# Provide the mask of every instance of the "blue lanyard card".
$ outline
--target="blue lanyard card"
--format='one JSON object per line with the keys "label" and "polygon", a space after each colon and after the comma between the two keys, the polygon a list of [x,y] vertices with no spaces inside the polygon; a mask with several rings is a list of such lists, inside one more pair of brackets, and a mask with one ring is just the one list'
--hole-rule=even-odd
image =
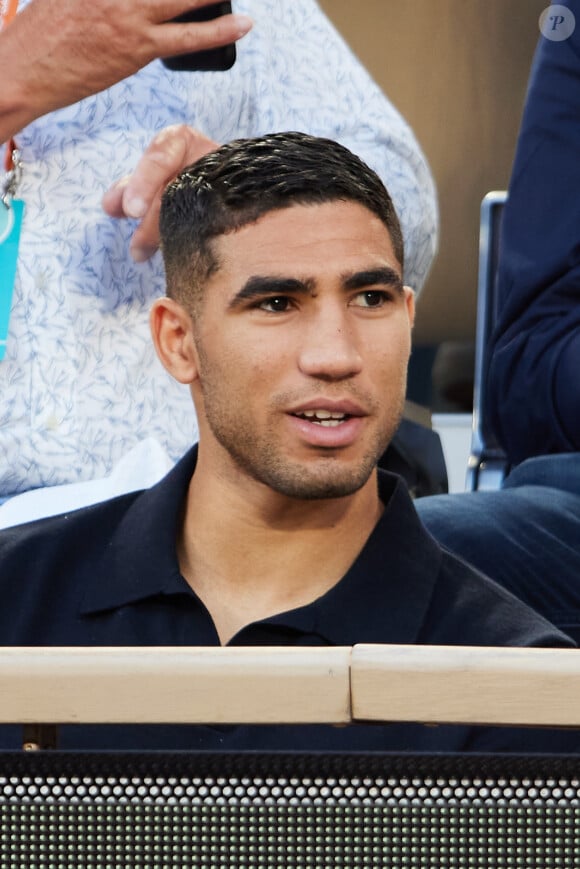
{"label": "blue lanyard card", "polygon": [[0,361],[4,358],[6,347],[16,272],[19,245],[24,209],[23,201],[13,199],[8,208],[0,200]]}

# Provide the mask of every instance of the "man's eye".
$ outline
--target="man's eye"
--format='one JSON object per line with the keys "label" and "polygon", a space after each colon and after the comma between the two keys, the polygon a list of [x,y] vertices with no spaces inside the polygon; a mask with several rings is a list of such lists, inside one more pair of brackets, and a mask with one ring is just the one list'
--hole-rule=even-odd
{"label": "man's eye", "polygon": [[369,308],[377,308],[382,306],[388,300],[389,296],[385,291],[365,291],[356,295],[354,299],[354,304],[357,306]]}
{"label": "man's eye", "polygon": [[275,313],[283,313],[289,310],[290,304],[290,298],[283,296],[275,296],[263,300],[258,307],[262,310]]}

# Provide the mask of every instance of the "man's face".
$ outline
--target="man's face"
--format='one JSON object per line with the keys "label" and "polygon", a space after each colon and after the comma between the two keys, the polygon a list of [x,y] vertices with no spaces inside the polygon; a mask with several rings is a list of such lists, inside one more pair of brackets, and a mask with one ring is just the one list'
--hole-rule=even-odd
{"label": "man's face", "polygon": [[387,229],[375,215],[358,203],[338,201],[319,205],[301,205],[267,213],[256,222],[216,239],[213,245],[220,265],[207,282],[194,331],[199,373],[192,386],[200,429],[200,461],[210,461],[215,472],[234,479],[254,480],[288,497],[303,499],[332,498],[350,495],[366,483],[398,425],[404,401],[413,309],[413,292],[401,285],[400,270]]}

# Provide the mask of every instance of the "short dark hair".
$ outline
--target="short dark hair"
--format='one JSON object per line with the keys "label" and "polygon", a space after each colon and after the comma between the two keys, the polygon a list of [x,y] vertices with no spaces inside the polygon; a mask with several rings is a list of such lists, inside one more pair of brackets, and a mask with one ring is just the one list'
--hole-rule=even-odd
{"label": "short dark hair", "polygon": [[209,153],[187,168],[170,184],[163,195],[160,216],[161,247],[164,257],[168,294],[191,310],[200,301],[204,282],[219,265],[210,240],[255,221],[265,213],[294,205],[319,204],[337,200],[353,201],[361,204],[379,217],[389,232],[395,254],[402,270],[404,263],[404,252],[401,228],[391,198],[377,174],[345,147],[334,141],[297,132],[267,134],[259,138],[235,140]]}

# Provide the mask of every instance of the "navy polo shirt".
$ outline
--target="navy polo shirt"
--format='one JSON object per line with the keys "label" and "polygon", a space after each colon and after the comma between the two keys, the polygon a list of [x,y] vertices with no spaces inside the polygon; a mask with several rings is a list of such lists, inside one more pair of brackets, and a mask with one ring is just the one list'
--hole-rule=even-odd
{"label": "navy polo shirt", "polygon": [[[198,455],[195,446],[157,486],[130,494],[62,516],[50,518],[0,532],[0,592],[4,604],[0,612],[0,645],[139,646],[216,646],[220,642],[208,611],[180,574],[175,544],[188,487]],[[367,643],[411,643],[457,645],[567,646],[573,643],[540,616],[460,560],[441,548],[422,526],[403,482],[393,475],[379,471],[379,494],[386,509],[356,561],[335,587],[309,605],[247,625],[231,639],[229,646],[282,645],[310,646]],[[532,747],[535,732],[526,731],[526,744],[514,729],[372,724],[337,727],[323,725],[183,726],[73,726],[61,728],[61,747],[250,749],[411,750],[523,749]],[[19,745],[20,734],[14,727],[0,729],[0,747]],[[559,748],[559,734],[538,731],[539,747]]]}

